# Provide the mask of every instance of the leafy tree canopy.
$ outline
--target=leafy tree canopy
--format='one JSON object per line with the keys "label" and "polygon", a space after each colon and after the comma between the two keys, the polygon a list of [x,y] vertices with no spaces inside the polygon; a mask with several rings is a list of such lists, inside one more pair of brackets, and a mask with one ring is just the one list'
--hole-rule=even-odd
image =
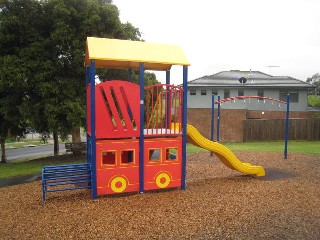
{"label": "leafy tree canopy", "polygon": [[320,74],[318,73],[315,74],[311,77],[307,78],[306,82],[307,82],[316,86],[315,93],[314,91],[315,95],[316,95],[320,94]]}
{"label": "leafy tree canopy", "polygon": [[85,117],[85,70],[83,66],[85,45],[87,36],[103,37],[136,40],[140,40],[141,36],[139,29],[128,23],[121,23],[117,7],[109,0],[3,0],[0,5],[0,115],[1,123],[7,120],[8,124],[2,124],[3,132],[22,125],[21,119],[26,119],[40,132],[50,131],[56,133],[62,133],[71,132],[72,128],[83,124]]}

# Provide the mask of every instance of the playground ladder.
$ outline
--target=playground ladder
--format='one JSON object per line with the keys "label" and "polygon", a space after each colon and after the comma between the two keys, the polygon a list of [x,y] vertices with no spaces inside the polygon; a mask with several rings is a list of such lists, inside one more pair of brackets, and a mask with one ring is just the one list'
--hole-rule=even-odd
{"label": "playground ladder", "polygon": [[49,166],[43,167],[42,172],[42,186],[43,202],[45,202],[46,197],[46,193],[50,192],[54,192],[70,190],[83,189],[91,189],[91,168],[90,164],[74,164],[54,166]]}

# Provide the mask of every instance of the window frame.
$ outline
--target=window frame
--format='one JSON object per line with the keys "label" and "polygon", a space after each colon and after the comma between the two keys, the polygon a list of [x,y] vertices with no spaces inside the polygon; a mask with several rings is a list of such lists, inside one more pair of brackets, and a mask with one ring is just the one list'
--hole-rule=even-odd
{"label": "window frame", "polygon": [[[120,153],[121,158],[120,161],[121,159],[120,164],[122,165],[135,164],[135,149],[124,149],[126,150],[121,150]],[[123,162],[123,158],[122,154],[125,152],[132,152],[132,161],[130,162]]]}
{"label": "window frame", "polygon": [[[238,96],[244,96],[244,89],[238,89]],[[241,93],[240,94],[240,92],[241,92]]]}
{"label": "window frame", "polygon": [[200,95],[203,96],[207,95],[207,90],[205,89],[201,89]]}
{"label": "window frame", "polygon": [[[101,151],[101,166],[116,166],[117,162],[117,150],[109,150],[105,151]],[[108,154],[109,153],[113,153],[114,155],[114,163],[104,163],[104,161],[103,156]]]}
{"label": "window frame", "polygon": [[167,156],[165,156],[165,161],[172,162],[177,162],[179,160],[178,157],[178,147],[166,147],[165,149],[165,153],[167,153],[167,151],[170,152],[170,150],[174,149],[175,150],[175,154],[176,158],[174,159],[167,159]]}
{"label": "window frame", "polygon": [[[211,93],[211,95],[218,96],[218,90],[212,90]],[[215,93],[217,94],[214,94]]]}
{"label": "window frame", "polygon": [[290,103],[299,103],[299,91],[292,91],[280,90],[279,93],[279,100],[286,102],[287,100],[286,96],[288,95],[286,94],[290,94]]}
{"label": "window frame", "polygon": [[[162,149],[161,147],[159,148],[148,148],[148,155],[147,162],[150,163],[158,163],[162,162]],[[152,150],[159,150],[159,159],[151,159],[150,155],[150,151]]]}
{"label": "window frame", "polygon": [[[224,90],[224,100],[226,98],[230,98],[230,90],[226,89],[228,90]],[[227,94],[229,96],[226,96],[226,92]]]}

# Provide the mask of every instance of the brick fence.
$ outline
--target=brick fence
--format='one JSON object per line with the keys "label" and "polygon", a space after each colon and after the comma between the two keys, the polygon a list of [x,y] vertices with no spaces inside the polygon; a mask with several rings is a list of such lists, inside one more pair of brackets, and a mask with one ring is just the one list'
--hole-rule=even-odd
{"label": "brick fence", "polygon": [[[244,119],[246,119],[246,110],[229,110],[225,109],[220,112],[221,119],[220,124],[220,141],[227,142],[239,142],[243,141],[244,124],[243,123]],[[211,119],[211,109],[188,109],[188,123],[192,125],[197,128],[202,135],[210,139]],[[216,126],[216,121],[215,124],[214,135],[215,135],[214,139],[216,139],[216,133],[217,135]],[[217,110],[215,110],[215,116],[217,116]]]}
{"label": "brick fence", "polygon": [[[263,115],[261,111],[248,111],[244,109],[239,109],[235,110],[231,109],[221,109],[220,116],[220,142],[240,142],[244,141],[245,126],[244,122],[248,119],[285,119],[286,112],[282,111],[265,111]],[[209,139],[210,139],[211,121],[211,109],[204,109],[188,108],[188,123],[192,125],[197,128],[202,135]],[[307,119],[312,117],[314,113],[312,112],[290,112],[290,118],[302,118]],[[214,140],[216,137],[217,109],[215,109],[215,119]],[[316,131],[320,131],[317,128]]]}

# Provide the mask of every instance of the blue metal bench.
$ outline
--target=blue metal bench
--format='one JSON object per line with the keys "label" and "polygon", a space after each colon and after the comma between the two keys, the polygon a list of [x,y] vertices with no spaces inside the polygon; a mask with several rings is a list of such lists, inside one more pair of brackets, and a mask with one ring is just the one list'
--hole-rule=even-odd
{"label": "blue metal bench", "polygon": [[76,164],[53,166],[49,166],[43,167],[42,172],[42,185],[43,203],[46,199],[46,193],[51,192],[65,191],[69,190],[84,189],[91,189],[91,169],[90,164]]}

